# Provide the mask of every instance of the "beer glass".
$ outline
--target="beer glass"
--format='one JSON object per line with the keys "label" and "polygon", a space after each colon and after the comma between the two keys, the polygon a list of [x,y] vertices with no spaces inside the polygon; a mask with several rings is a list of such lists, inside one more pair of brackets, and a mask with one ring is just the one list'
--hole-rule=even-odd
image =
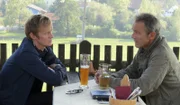
{"label": "beer glass", "polygon": [[109,70],[109,66],[112,66],[109,64],[105,63],[101,63],[100,66],[99,70],[100,68],[99,73],[100,71],[99,81],[99,85],[101,89],[105,89],[109,88],[110,77]]}
{"label": "beer glass", "polygon": [[80,87],[83,88],[88,88],[88,84],[89,70],[90,58],[90,54],[80,54]]}

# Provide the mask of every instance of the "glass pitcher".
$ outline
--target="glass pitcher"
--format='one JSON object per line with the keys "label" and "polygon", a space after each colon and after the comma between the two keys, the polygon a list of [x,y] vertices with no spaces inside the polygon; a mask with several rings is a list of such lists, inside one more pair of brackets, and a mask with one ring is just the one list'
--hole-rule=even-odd
{"label": "glass pitcher", "polygon": [[100,66],[99,70],[100,74],[99,79],[99,85],[101,89],[105,89],[109,88],[109,83],[110,79],[109,68],[111,65],[106,63],[102,63],[98,66]]}

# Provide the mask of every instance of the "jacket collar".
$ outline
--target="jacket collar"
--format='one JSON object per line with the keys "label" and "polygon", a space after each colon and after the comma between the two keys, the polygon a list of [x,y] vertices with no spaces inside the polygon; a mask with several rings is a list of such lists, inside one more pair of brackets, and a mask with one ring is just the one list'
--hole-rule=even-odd
{"label": "jacket collar", "polygon": [[157,36],[154,40],[150,45],[150,46],[145,49],[144,48],[140,48],[139,51],[141,53],[147,54],[148,53],[152,52],[153,49],[157,46],[158,46],[161,41],[162,41],[163,37],[159,35],[160,36]]}
{"label": "jacket collar", "polygon": [[[22,42],[21,46],[23,49],[23,51],[33,52],[34,53],[38,55],[39,55],[39,50],[34,46],[33,41],[29,39],[26,37],[25,37]],[[46,48],[45,50],[47,50]]]}

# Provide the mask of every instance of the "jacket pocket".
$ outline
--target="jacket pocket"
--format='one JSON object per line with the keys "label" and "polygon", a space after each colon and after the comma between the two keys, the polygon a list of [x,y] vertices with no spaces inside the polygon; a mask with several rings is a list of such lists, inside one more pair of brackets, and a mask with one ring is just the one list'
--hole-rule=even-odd
{"label": "jacket pocket", "polygon": [[147,103],[148,101],[147,105],[173,105],[172,101],[168,99],[163,98],[159,90],[156,90],[147,95]]}

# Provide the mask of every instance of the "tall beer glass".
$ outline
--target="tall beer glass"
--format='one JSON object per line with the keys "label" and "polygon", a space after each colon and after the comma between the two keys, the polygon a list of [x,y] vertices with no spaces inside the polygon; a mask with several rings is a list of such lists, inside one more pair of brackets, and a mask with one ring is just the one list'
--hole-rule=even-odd
{"label": "tall beer glass", "polygon": [[80,87],[83,88],[88,88],[88,82],[89,70],[90,58],[90,54],[80,54],[80,85],[81,83]]}

